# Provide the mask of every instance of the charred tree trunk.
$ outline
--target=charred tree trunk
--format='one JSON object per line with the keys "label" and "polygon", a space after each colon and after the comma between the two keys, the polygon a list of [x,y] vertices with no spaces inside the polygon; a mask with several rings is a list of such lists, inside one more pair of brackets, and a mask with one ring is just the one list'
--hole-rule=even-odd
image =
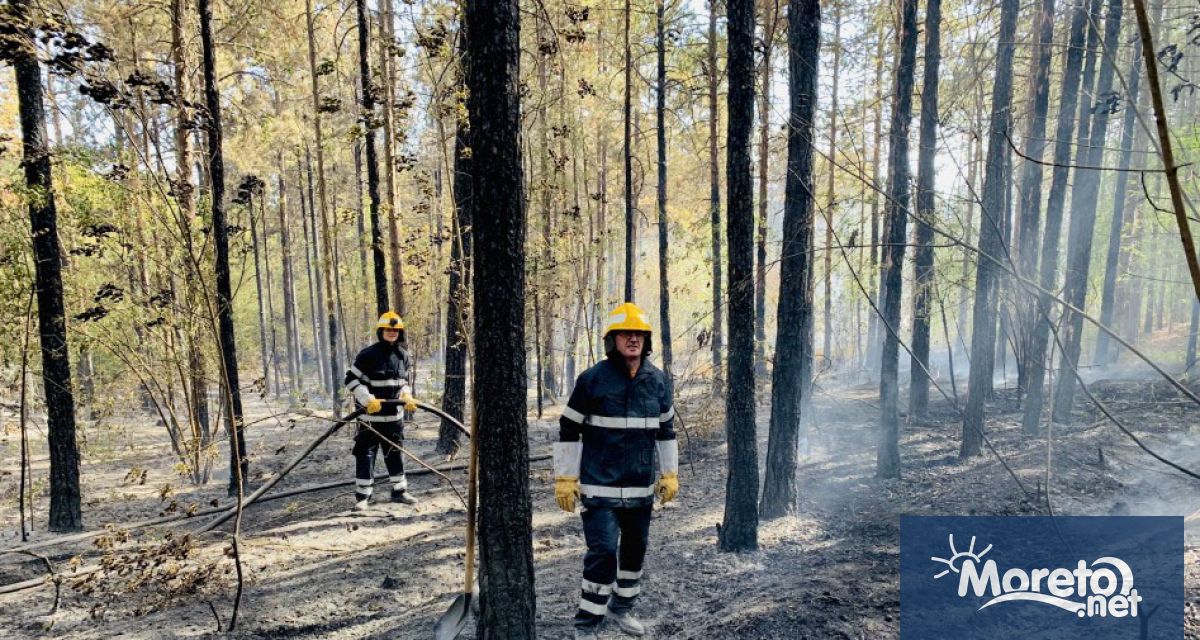
{"label": "charred tree trunk", "polygon": [[360,84],[361,88],[361,115],[365,136],[365,156],[369,210],[376,305],[377,313],[382,314],[390,308],[388,297],[386,267],[380,223],[380,203],[378,163],[375,142],[377,124],[375,120],[375,95],[378,89],[372,82],[369,61],[369,26],[367,22],[365,0],[356,0],[358,27]]}
{"label": "charred tree trunk", "polygon": [[[830,137],[828,156],[827,193],[825,212],[824,277],[823,347],[822,358],[826,365],[832,363],[832,311],[833,227],[834,211],[837,205],[837,198],[835,193],[836,163],[839,104],[839,74],[841,62],[841,33],[842,25],[840,4],[834,1],[833,6],[834,39],[832,43],[833,62],[832,67],[830,119],[829,127]],[[807,388],[801,394],[807,395]]]}
{"label": "charred tree trunk", "polygon": [[753,228],[754,224],[753,193],[750,166],[750,141],[754,109],[754,62],[753,58],[754,0],[728,0],[728,106],[727,193],[729,264],[729,370],[726,399],[726,431],[729,450],[727,488],[723,523],[719,531],[720,550],[737,552],[757,549],[758,512],[757,505],[759,485],[756,437],[753,356],[753,333],[747,329],[754,324]]}
{"label": "charred tree trunk", "polygon": [[1002,0],[995,80],[993,85],[991,114],[982,198],[979,243],[980,255],[977,265],[974,302],[968,399],[964,417],[960,457],[966,458],[980,454],[983,437],[984,403],[992,385],[995,353],[996,309],[996,289],[999,272],[997,265],[987,258],[1001,259],[1005,254],[1002,220],[1009,181],[1005,159],[1011,134],[1011,112],[1012,80],[1016,25],[1019,6],[1018,0]]}
{"label": "charred tree trunk", "polygon": [[[1135,118],[1137,111],[1145,106],[1139,95],[1142,61],[1140,42],[1135,42],[1127,76],[1129,93],[1125,96],[1121,143],[1121,150],[1110,230],[1103,284],[1100,323],[1106,326],[1113,326],[1117,276],[1121,259],[1122,236],[1126,233],[1125,208],[1129,192],[1130,166],[1135,137],[1139,137],[1137,133]],[[1110,342],[1108,333],[1100,331],[1097,337],[1094,361],[1102,365],[1115,361],[1116,351],[1110,353]]]}
{"label": "charred tree trunk", "polygon": [[755,374],[757,379],[765,380],[767,375],[766,334],[766,298],[767,240],[769,216],[768,182],[769,170],[770,104],[771,95],[772,56],[777,20],[774,4],[765,8],[762,28],[763,38],[763,54],[760,71],[761,100],[759,110],[758,201],[755,277]]}
{"label": "charred tree trunk", "polygon": [[228,227],[224,207],[224,168],[220,111],[220,100],[216,82],[215,54],[212,32],[212,11],[208,0],[199,0],[203,69],[207,115],[208,166],[212,185],[212,225],[216,258],[216,290],[223,387],[227,422],[230,436],[230,460],[229,495],[241,493],[248,470],[243,431],[243,410],[238,375],[238,365],[233,318],[229,257]]}
{"label": "charred tree trunk", "polygon": [[27,0],[13,0],[10,8],[17,32],[17,41],[11,56],[15,74],[22,141],[24,178],[29,191],[28,203],[35,267],[35,280],[42,361],[42,376],[45,395],[50,466],[50,498],[49,530],[56,532],[82,530],[80,478],[80,456],[76,442],[75,409],[72,387],[61,272],[61,257],[50,155],[46,137],[41,68],[36,56],[37,47]]}
{"label": "charred tree trunk", "polygon": [[522,640],[535,638],[535,605],[527,428],[524,317],[526,220],[520,147],[519,55],[519,4],[517,0],[467,0],[464,23],[467,33],[467,103],[471,129],[472,171],[472,201],[488,203],[488,216],[472,216],[475,250],[474,288],[475,344],[487,345],[488,357],[475,360],[475,416],[488,416],[488,428],[476,432],[477,445],[482,453],[479,460],[480,572],[481,604],[476,636],[482,639]]}
{"label": "charred tree trunk", "polygon": [[909,137],[916,58],[917,32],[917,0],[902,0],[900,7],[900,36],[895,79],[891,129],[889,139],[889,190],[886,211],[886,232],[883,250],[884,286],[882,323],[883,345],[880,379],[881,416],[876,475],[882,478],[898,478],[900,474],[899,441],[899,407],[898,357],[902,294],[902,277],[910,196],[909,189]]}
{"label": "charred tree trunk", "polygon": [[[454,212],[446,323],[447,333],[442,410],[461,421],[463,417],[466,397],[466,368],[470,337],[466,321],[470,299],[472,244],[472,166],[468,122],[458,122],[455,137],[454,160],[452,189]],[[444,419],[440,425],[436,453],[451,456],[457,451],[459,431],[455,425]],[[469,62],[465,46],[460,53],[463,75]],[[466,35],[462,34],[460,41],[465,42]]]}
{"label": "charred tree trunk", "polygon": [[[1080,310],[1085,308],[1100,182],[1098,170],[1078,168],[1072,188],[1067,270],[1063,298]],[[1065,423],[1070,421],[1076,383],[1072,365],[1078,365],[1082,344],[1083,316],[1066,309],[1062,339],[1064,351],[1053,409],[1054,420]],[[1093,115],[1088,146],[1082,151],[1083,161],[1078,163],[1082,167],[1102,165],[1110,109],[1106,108],[1091,108],[1091,96],[1084,96],[1083,101]],[[1103,50],[1115,53],[1118,48],[1123,6],[1121,0],[1110,0],[1105,23]],[[1096,96],[1102,98],[1110,92],[1114,72],[1113,55],[1102,55]]]}
{"label": "charred tree trunk", "polygon": [[[1041,225],[1041,207],[1043,176],[1042,160],[1047,142],[1045,136],[1048,117],[1050,69],[1054,43],[1053,36],[1055,0],[1042,0],[1033,27],[1035,33],[1033,78],[1029,106],[1030,115],[1024,135],[1025,145],[1024,155],[1031,159],[1024,162],[1018,192],[1019,229],[1017,233],[1017,266],[1022,276],[1032,278],[1038,268],[1037,239]],[[1024,357],[1030,348],[1030,343],[1037,321],[1035,303],[1027,296],[1018,296],[1018,319],[1015,334],[1021,347],[1018,351],[1018,393],[1023,395],[1027,390],[1028,374]]]}
{"label": "charred tree trunk", "polygon": [[929,362],[932,306],[932,290],[934,275],[933,223],[936,218],[934,182],[934,159],[937,143],[940,46],[941,0],[927,0],[927,10],[925,22],[925,63],[921,104],[918,165],[916,249],[912,341],[913,354],[910,372],[909,412],[915,418],[925,417],[928,407],[930,381],[926,371]]}
{"label": "charred tree trunk", "polygon": [[[1040,253],[1039,284],[1042,289],[1053,289],[1056,275],[1062,223],[1063,209],[1070,166],[1072,146],[1071,141],[1075,130],[1076,108],[1080,86],[1080,76],[1089,11],[1089,5],[1081,2],[1073,8],[1067,54],[1062,73],[1060,108],[1056,127],[1052,174]],[[1024,366],[1027,375],[1026,398],[1022,423],[1025,434],[1037,434],[1040,430],[1040,417],[1044,402],[1045,360],[1051,325],[1050,297],[1039,293],[1032,338],[1029,345]],[[1098,0],[1091,0],[1092,6],[1098,6]]]}
{"label": "charred tree trunk", "polygon": [[720,77],[717,67],[717,0],[709,0],[709,13],[707,55],[708,92],[709,106],[709,169],[712,269],[712,333],[711,340],[714,392],[718,394],[723,390],[722,360],[724,323],[724,301],[722,273],[720,176],[718,157],[718,142],[719,114],[717,97]]}
{"label": "charred tree trunk", "polygon": [[[187,1],[173,0],[171,8],[171,53],[175,90],[175,150],[176,176],[171,188],[180,209],[181,232],[188,254],[184,272],[190,275],[184,289],[189,305],[200,304],[207,306],[205,289],[196,286],[195,280],[200,277],[199,268],[204,256],[196,251],[194,240],[196,210],[191,179],[192,163],[188,116],[195,111],[188,105],[191,97],[184,39],[184,29],[187,13]],[[199,447],[208,447],[211,430],[208,406],[208,387],[203,349],[198,338],[200,331],[195,321],[188,321],[185,328],[188,356],[188,375],[189,420],[194,439]]]}
{"label": "charred tree trunk", "polygon": [[669,381],[673,381],[673,360],[670,318],[670,303],[668,237],[666,138],[665,111],[666,75],[664,20],[664,0],[657,0],[656,14],[657,70],[656,111],[658,182],[657,198],[659,225],[658,233],[659,247],[660,313],[660,340],[663,356],[663,369]]}
{"label": "charred tree trunk", "polygon": [[809,392],[800,386],[801,353],[811,350],[811,334],[805,340],[805,319],[813,314],[813,302],[807,274],[813,270],[813,258],[807,250],[814,233],[813,164],[813,129],[817,101],[819,50],[821,21],[819,0],[790,0],[788,8],[789,92],[790,111],[787,130],[788,156],[785,184],[785,205],[774,367],[772,373],[771,415],[765,478],[760,510],[762,518],[774,518],[794,513],[797,507],[798,491],[795,474],[801,414],[800,396]]}

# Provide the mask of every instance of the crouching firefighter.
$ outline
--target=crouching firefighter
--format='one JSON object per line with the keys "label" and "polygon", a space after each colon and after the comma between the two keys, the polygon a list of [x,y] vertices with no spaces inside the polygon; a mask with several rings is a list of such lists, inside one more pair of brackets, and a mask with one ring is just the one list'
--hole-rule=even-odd
{"label": "crouching firefighter", "polygon": [[[628,301],[612,312],[603,338],[607,358],[580,374],[560,421],[560,441],[554,446],[555,496],[560,509],[573,513],[577,498],[581,497],[583,530],[587,542],[580,603],[574,620],[576,640],[592,640],[607,616],[628,634],[639,636],[645,633],[644,626],[630,613],[639,595],[654,495],[664,503],[674,499],[678,491],[678,450],[673,426],[674,410],[667,376],[647,360],[652,330],[641,309]],[[654,474],[656,452],[660,475],[656,484]]]}
{"label": "crouching firefighter", "polygon": [[353,449],[356,463],[355,509],[367,508],[373,492],[374,464],[378,452],[382,447],[386,466],[390,478],[392,501],[411,505],[418,501],[408,492],[402,454],[399,447],[403,437],[403,412],[417,409],[407,382],[411,361],[410,354],[401,346],[405,343],[404,326],[401,316],[389,310],[380,316],[376,329],[377,342],[360,351],[346,374],[344,384],[364,413],[360,416]]}

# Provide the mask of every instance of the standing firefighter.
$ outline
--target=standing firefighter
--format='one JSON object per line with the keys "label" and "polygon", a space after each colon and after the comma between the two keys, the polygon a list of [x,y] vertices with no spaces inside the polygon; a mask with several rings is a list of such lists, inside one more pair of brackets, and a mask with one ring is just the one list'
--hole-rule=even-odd
{"label": "standing firefighter", "polygon": [[[555,497],[561,509],[573,513],[577,498],[582,497],[582,522],[587,545],[580,603],[574,622],[576,639],[593,639],[605,617],[613,619],[626,633],[641,636],[646,629],[630,612],[639,593],[654,495],[664,503],[674,499],[678,490],[678,451],[673,425],[674,412],[669,383],[664,373],[648,361],[652,329],[641,309],[628,301],[613,311],[603,339],[607,358],[580,374],[560,421],[560,441],[554,446]],[[654,458],[657,451],[661,476],[656,484],[654,477]]]}
{"label": "standing firefighter", "polygon": [[407,380],[411,359],[404,347],[404,325],[400,316],[389,310],[380,316],[376,329],[378,341],[360,351],[346,374],[344,383],[364,412],[360,417],[353,450],[356,462],[356,509],[366,509],[373,491],[373,469],[376,456],[381,446],[392,486],[391,501],[412,505],[418,501],[408,493],[402,454],[398,447],[403,437],[403,410],[414,411],[416,407]]}

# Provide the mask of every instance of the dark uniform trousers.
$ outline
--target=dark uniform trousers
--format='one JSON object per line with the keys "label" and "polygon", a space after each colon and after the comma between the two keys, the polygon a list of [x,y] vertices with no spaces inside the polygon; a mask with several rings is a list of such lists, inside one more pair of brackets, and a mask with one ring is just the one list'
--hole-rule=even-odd
{"label": "dark uniform trousers", "polygon": [[576,627],[594,627],[602,622],[608,610],[617,613],[630,611],[639,596],[653,503],[656,452],[665,471],[674,471],[677,463],[671,394],[664,374],[645,359],[632,377],[622,360],[609,357],[581,374],[560,420],[560,442],[556,444],[556,476],[577,476],[580,483],[583,531],[587,543],[579,606],[574,621]]}

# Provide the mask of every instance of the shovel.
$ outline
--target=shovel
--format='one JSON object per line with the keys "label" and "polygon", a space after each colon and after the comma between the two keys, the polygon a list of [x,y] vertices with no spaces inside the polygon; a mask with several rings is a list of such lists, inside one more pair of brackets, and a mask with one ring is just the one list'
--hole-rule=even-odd
{"label": "shovel", "polygon": [[448,609],[435,624],[435,640],[453,640],[458,637],[466,626],[472,610],[478,606],[473,607],[472,602],[474,595],[475,525],[476,519],[478,447],[475,439],[478,423],[477,413],[472,416],[470,439],[471,447],[468,466],[468,506],[465,587],[463,593],[459,594]]}

